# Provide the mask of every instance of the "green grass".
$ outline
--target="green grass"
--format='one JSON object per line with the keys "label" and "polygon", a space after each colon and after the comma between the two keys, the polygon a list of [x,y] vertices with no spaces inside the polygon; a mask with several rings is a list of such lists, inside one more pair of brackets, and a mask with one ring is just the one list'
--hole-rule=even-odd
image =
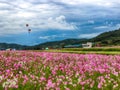
{"label": "green grass", "polygon": [[84,54],[99,54],[112,55],[120,55],[120,48],[68,48],[66,49],[57,49],[59,50],[55,49],[49,50],[44,50],[47,52],[58,52],[67,53],[71,53]]}
{"label": "green grass", "polygon": [[100,48],[66,48],[62,50],[73,51],[120,51],[120,48],[113,48],[104,47]]}

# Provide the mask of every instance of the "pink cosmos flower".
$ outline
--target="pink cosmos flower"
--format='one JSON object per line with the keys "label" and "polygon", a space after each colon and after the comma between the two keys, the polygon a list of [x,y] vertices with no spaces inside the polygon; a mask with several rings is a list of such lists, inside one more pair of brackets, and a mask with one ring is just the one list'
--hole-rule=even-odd
{"label": "pink cosmos flower", "polygon": [[102,84],[100,82],[98,85],[99,90],[101,87],[102,89]]}
{"label": "pink cosmos flower", "polygon": [[45,77],[41,77],[40,79],[41,81],[45,81],[47,79]]}
{"label": "pink cosmos flower", "polygon": [[50,80],[49,79],[46,85],[48,89],[49,88],[50,90],[50,88],[54,88],[55,87],[55,83],[54,83]]}
{"label": "pink cosmos flower", "polygon": [[9,68],[8,70],[7,68],[6,73],[8,73],[9,75],[10,71]]}

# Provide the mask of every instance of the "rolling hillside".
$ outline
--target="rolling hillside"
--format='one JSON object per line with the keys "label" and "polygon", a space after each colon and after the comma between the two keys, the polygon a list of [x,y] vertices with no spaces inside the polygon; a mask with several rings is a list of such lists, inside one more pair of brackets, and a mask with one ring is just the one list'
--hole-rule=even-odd
{"label": "rolling hillside", "polygon": [[101,34],[96,37],[92,38],[91,41],[98,43],[99,43],[106,46],[111,45],[120,45],[120,29],[116,30],[107,32],[105,32]]}
{"label": "rolling hillside", "polygon": [[23,49],[27,50],[31,49],[35,50],[34,49],[36,50],[48,47],[51,48],[61,48],[65,46],[66,45],[71,45],[85,43],[89,41],[96,43],[98,43],[102,45],[103,46],[119,45],[120,45],[120,29],[116,30],[110,31],[109,32],[105,32],[93,38],[89,39],[66,39],[61,41],[57,41],[49,42],[44,43],[33,46],[26,46],[15,44],[0,43],[0,50],[2,48],[6,48],[4,49],[8,48],[12,48],[21,49],[19,50]]}
{"label": "rolling hillside", "polygon": [[32,48],[37,49],[46,48],[44,47],[58,48],[62,47],[66,45],[78,44],[85,43],[90,41],[95,43],[96,45],[98,43],[102,45],[103,46],[119,45],[120,45],[120,29],[116,30],[110,31],[109,32],[105,32],[93,38],[89,39],[68,39],[60,41],[48,42],[34,46]]}
{"label": "rolling hillside", "polygon": [[2,50],[10,48],[20,50],[25,48],[29,46],[25,46],[17,44],[10,44],[4,43],[0,43],[0,50]]}
{"label": "rolling hillside", "polygon": [[65,45],[76,44],[82,43],[88,41],[88,39],[64,39],[66,40],[58,41],[48,42],[37,45],[25,48],[28,49],[40,49],[48,47],[51,48],[61,48],[65,46]]}

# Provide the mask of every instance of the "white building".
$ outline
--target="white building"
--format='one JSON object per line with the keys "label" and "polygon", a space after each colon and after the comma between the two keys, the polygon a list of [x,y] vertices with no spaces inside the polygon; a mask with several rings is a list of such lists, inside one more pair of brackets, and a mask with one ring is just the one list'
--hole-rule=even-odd
{"label": "white building", "polygon": [[86,44],[82,44],[82,47],[85,48],[91,48],[92,46],[92,42],[87,42]]}

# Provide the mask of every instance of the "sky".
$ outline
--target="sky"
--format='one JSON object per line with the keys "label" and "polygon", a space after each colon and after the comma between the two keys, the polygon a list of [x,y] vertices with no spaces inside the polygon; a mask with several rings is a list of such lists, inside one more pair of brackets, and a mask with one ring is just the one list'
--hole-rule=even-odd
{"label": "sky", "polygon": [[[120,28],[120,0],[0,0],[0,43],[14,43],[24,45],[36,45],[41,43],[53,41],[62,40],[70,38],[80,38],[78,39],[85,38],[91,38],[96,36],[104,32],[114,30]],[[28,29],[32,29],[31,30],[29,34]],[[28,28],[25,24],[29,24]]]}

